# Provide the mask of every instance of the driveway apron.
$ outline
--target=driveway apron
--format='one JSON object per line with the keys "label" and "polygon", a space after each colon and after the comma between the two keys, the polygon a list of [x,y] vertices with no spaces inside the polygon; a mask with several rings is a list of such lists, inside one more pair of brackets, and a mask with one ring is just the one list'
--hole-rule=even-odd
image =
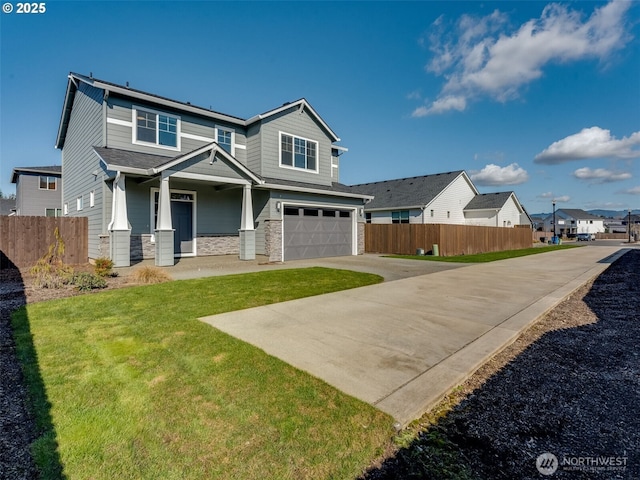
{"label": "driveway apron", "polygon": [[419,417],[452,388],[461,383],[492,355],[513,341],[521,331],[585,283],[599,274],[624,251],[617,247],[590,247],[564,250],[447,270],[356,289],[207,317],[201,320],[227,333],[252,344],[298,368],[306,371],[347,393],[380,408],[403,425]]}

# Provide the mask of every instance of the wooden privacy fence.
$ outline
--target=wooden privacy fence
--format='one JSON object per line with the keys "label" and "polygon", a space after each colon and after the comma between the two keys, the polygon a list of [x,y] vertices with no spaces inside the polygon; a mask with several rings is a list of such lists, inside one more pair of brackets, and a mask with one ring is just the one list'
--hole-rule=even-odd
{"label": "wooden privacy fence", "polygon": [[532,233],[530,228],[511,228],[476,226],[440,224],[366,224],[365,231],[365,252],[372,253],[405,254],[414,255],[418,249],[423,249],[427,253],[431,253],[434,245],[438,245],[440,256],[466,255],[480,253],[527,248],[532,246]]}
{"label": "wooden privacy fence", "polygon": [[49,246],[55,242],[54,232],[57,227],[65,246],[63,261],[68,264],[80,264],[88,262],[88,219],[84,217],[50,217],[28,216],[0,216],[0,269],[17,267],[22,268],[31,266],[48,251]]}

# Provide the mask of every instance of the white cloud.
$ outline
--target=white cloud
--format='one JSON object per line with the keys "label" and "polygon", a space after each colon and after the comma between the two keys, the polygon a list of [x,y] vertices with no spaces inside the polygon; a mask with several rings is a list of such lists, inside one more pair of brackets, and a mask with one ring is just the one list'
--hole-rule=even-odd
{"label": "white cloud", "polygon": [[539,195],[537,196],[540,198],[546,199],[554,197],[552,192],[546,192]]}
{"label": "white cloud", "polygon": [[618,193],[630,194],[635,195],[640,195],[640,186],[636,186],[619,192]]}
{"label": "white cloud", "polygon": [[624,137],[619,140],[612,136],[609,130],[594,126],[555,142],[536,156],[533,162],[541,164],[557,164],[575,160],[580,160],[598,158],[619,158],[624,159],[640,157],[640,131],[633,133],[628,137]]}
{"label": "white cloud", "polygon": [[[444,17],[439,17],[432,25],[432,30],[427,39],[433,56],[425,70],[448,79],[436,100],[414,111],[415,117],[444,112],[448,110],[464,110],[471,99],[485,95],[502,102],[518,97],[522,87],[542,76],[544,67],[553,62],[569,62],[595,58],[605,62],[610,53],[622,47],[632,37],[626,32],[625,15],[632,2],[612,1],[600,8],[596,8],[590,17],[584,22],[580,12],[569,10],[566,6],[552,3],[546,6],[539,19],[531,19],[512,32],[506,31],[507,16],[497,10],[487,16],[480,18],[464,15],[459,18],[455,31],[447,32]],[[455,97],[456,102],[446,101]]]}
{"label": "white cloud", "polygon": [[580,180],[593,181],[592,183],[607,183],[626,180],[632,178],[632,174],[628,172],[614,172],[614,171],[602,168],[592,169],[588,167],[584,167],[578,169],[573,172],[573,176]]}
{"label": "white cloud", "polygon": [[515,185],[525,183],[529,178],[528,173],[516,163],[513,163],[505,167],[501,167],[497,165],[493,164],[486,165],[481,171],[472,173],[470,177],[476,184],[484,186],[493,185]]}
{"label": "white cloud", "polygon": [[558,196],[553,198],[553,202],[554,201],[557,203],[568,203],[571,199],[571,197],[567,195],[562,195],[564,196]]}

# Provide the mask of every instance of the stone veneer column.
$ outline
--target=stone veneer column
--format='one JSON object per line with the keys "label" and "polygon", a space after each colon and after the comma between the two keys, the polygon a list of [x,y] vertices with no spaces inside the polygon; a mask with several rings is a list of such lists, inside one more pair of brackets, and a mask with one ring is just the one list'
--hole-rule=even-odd
{"label": "stone veneer column", "polygon": [[357,224],[357,255],[361,255],[365,253],[365,223],[359,222]]}
{"label": "stone veneer column", "polygon": [[282,262],[282,220],[267,220],[265,223],[265,254],[269,257],[269,261],[274,262]]}

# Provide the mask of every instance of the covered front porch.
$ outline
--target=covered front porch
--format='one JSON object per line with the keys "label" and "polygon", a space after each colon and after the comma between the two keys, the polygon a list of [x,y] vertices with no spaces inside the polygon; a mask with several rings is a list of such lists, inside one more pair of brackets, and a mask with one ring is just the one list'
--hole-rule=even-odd
{"label": "covered front porch", "polygon": [[[112,186],[111,219],[107,227],[108,234],[101,237],[101,251],[107,252],[104,242],[108,240],[108,255],[118,267],[130,266],[131,261],[153,258],[157,266],[173,266],[176,258],[193,256],[237,254],[241,260],[253,260],[256,254],[253,187],[262,181],[214,142],[185,155],[171,159],[161,158],[165,162],[158,165],[158,157],[134,152],[112,151],[115,149],[95,148],[107,168],[116,172]],[[156,162],[155,166],[144,169],[132,167],[130,163]],[[109,161],[117,158],[128,165],[117,165]]]}

